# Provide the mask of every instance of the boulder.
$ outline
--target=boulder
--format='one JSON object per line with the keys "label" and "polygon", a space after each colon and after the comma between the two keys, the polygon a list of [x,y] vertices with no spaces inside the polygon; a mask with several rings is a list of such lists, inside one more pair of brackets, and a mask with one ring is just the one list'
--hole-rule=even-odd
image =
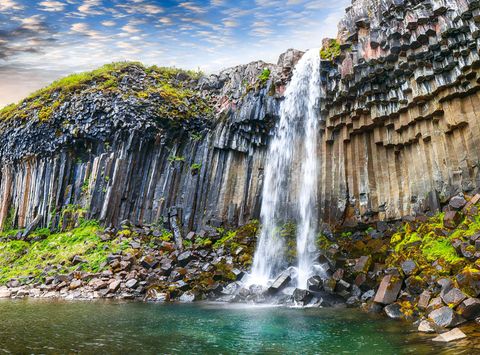
{"label": "boulder", "polygon": [[362,256],[356,260],[356,262],[354,268],[354,272],[361,273],[359,272],[366,273],[367,273],[371,265],[372,261],[372,257],[369,255],[367,256]]}
{"label": "boulder", "polygon": [[460,212],[456,211],[447,211],[444,216],[443,223],[446,228],[454,229],[462,220],[463,216]]}
{"label": "boulder", "polygon": [[448,342],[460,339],[466,338],[467,337],[459,328],[455,328],[447,332],[440,334],[440,335],[433,339],[433,341],[440,342]]}
{"label": "boulder", "polygon": [[289,284],[291,280],[291,271],[292,270],[288,269],[284,271],[283,271],[275,280],[269,288],[268,287],[267,293],[271,295],[275,294],[279,292]]}
{"label": "boulder", "polygon": [[401,306],[397,303],[393,303],[384,307],[384,311],[387,315],[389,318],[396,319],[400,319],[403,317],[403,313],[401,311]]}
{"label": "boulder", "polygon": [[128,288],[135,288],[137,286],[138,282],[139,281],[135,279],[132,279],[128,280],[125,284],[125,286]]}
{"label": "boulder", "polygon": [[396,276],[392,275],[386,275],[382,280],[374,298],[374,302],[378,303],[387,304],[393,303],[396,300],[402,285],[402,280]]}
{"label": "boulder", "polygon": [[187,291],[180,296],[179,301],[183,303],[190,303],[194,301],[195,301],[195,294],[191,292]]}
{"label": "boulder", "polygon": [[420,294],[417,306],[420,310],[424,310],[427,308],[431,298],[431,292],[426,290]]}
{"label": "boulder", "polygon": [[12,294],[12,293],[9,289],[5,288],[0,288],[0,299],[3,298],[10,298]]}
{"label": "boulder", "polygon": [[319,276],[311,276],[307,281],[307,286],[308,290],[313,291],[319,291],[322,289],[323,283],[322,278]]}
{"label": "boulder", "polygon": [[192,260],[193,256],[192,252],[190,251],[185,251],[178,256],[177,261],[179,265],[183,267],[187,265],[190,260]]}
{"label": "boulder", "polygon": [[457,195],[457,196],[452,197],[449,202],[449,206],[453,209],[458,210],[462,209],[467,203],[466,199],[462,196],[461,195]]}
{"label": "boulder", "polygon": [[149,255],[145,255],[147,256],[142,257],[140,261],[140,263],[144,268],[149,269],[154,269],[158,264],[158,260],[156,260],[153,256]]}
{"label": "boulder", "polygon": [[418,327],[418,331],[420,332],[429,333],[434,333],[435,331],[434,327],[432,325],[428,320],[422,320],[419,325]]}
{"label": "boulder", "polygon": [[413,260],[407,260],[401,263],[401,267],[405,275],[407,275],[407,276],[415,274],[417,272],[418,268],[416,264]]}
{"label": "boulder", "polygon": [[108,287],[109,292],[113,293],[117,291],[120,287],[121,281],[117,280],[115,280],[111,282]]}
{"label": "boulder", "polygon": [[457,288],[453,288],[448,291],[448,292],[441,294],[441,297],[444,303],[448,305],[452,305],[454,308],[462,302],[466,297],[466,296],[462,291]]}
{"label": "boulder", "polygon": [[361,299],[362,302],[365,302],[374,298],[375,294],[375,292],[374,290],[370,290],[362,294]]}
{"label": "boulder", "polygon": [[464,318],[468,320],[474,320],[479,317],[480,317],[480,300],[477,298],[469,298],[465,300],[458,306],[458,311],[460,315]]}
{"label": "boulder", "polygon": [[70,290],[74,290],[82,286],[82,280],[76,279],[74,280],[70,283],[69,288]]}
{"label": "boulder", "polygon": [[462,317],[455,313],[450,307],[445,306],[431,312],[428,316],[430,320],[432,320],[435,325],[442,327],[453,327],[458,325],[466,321]]}
{"label": "boulder", "polygon": [[296,305],[306,306],[305,305],[313,298],[313,294],[310,291],[296,288],[293,293],[293,299]]}

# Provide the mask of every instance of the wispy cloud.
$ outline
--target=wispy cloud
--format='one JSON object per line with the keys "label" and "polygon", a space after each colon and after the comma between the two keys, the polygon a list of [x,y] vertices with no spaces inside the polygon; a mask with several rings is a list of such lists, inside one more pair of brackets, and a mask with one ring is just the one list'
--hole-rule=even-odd
{"label": "wispy cloud", "polygon": [[39,3],[41,12],[42,11],[53,12],[62,11],[65,9],[66,5],[65,3],[59,1],[47,0],[48,1],[43,1]]}

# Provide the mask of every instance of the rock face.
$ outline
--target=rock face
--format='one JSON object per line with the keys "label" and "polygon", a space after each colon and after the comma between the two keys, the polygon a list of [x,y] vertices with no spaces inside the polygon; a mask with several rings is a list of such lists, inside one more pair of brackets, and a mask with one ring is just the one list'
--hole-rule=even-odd
{"label": "rock face", "polygon": [[[116,225],[126,218],[136,224],[167,221],[177,234],[207,225],[238,225],[259,214],[266,146],[277,117],[281,99],[292,69],[303,53],[291,50],[281,56],[277,65],[257,62],[225,70],[219,74],[188,81],[184,75],[176,78],[198,94],[211,107],[211,114],[196,114],[183,121],[174,119],[185,107],[172,105],[156,110],[151,101],[125,94],[124,88],[142,88],[149,75],[140,68],[132,68],[119,83],[120,94],[95,90],[79,90],[56,109],[50,122],[43,122],[38,112],[0,123],[0,223],[23,228],[40,218],[40,226],[68,224],[67,206],[74,206],[89,218]],[[479,106],[479,26],[478,1],[431,1],[354,0],[339,25],[339,53],[334,52],[322,65],[322,138],[319,147],[320,164],[319,199],[321,216],[326,223],[346,225],[400,217],[437,209],[452,196],[479,189]],[[457,200],[452,208],[460,208],[464,201]]]}
{"label": "rock face", "polygon": [[[133,64],[124,71],[116,92],[100,90],[95,82],[76,92],[56,109],[49,122],[43,122],[36,111],[27,111],[26,123],[16,116],[0,122],[0,226],[7,221],[12,225],[24,228],[40,217],[40,226],[68,224],[69,214],[81,212],[85,217],[99,220],[105,224],[119,225],[121,221],[127,219],[136,224],[155,223],[164,220],[189,230],[208,224],[242,224],[250,218],[258,215],[265,148],[269,132],[275,121],[281,96],[292,69],[302,52],[291,50],[281,56],[278,65],[256,62],[226,70],[217,75],[196,79],[174,78],[175,83],[192,91],[210,106],[211,116],[196,113],[187,119],[178,119],[179,111],[189,109],[188,102],[186,106],[170,105],[152,96],[142,100],[138,97],[149,90],[150,78],[146,69]],[[271,70],[267,82],[258,79],[264,70]],[[198,106],[198,102],[191,102],[190,106]]]}

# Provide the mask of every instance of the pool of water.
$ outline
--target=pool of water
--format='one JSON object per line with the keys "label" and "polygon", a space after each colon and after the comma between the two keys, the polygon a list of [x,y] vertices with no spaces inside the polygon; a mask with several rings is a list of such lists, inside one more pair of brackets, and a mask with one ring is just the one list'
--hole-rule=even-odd
{"label": "pool of water", "polygon": [[409,324],[369,315],[356,310],[346,309],[298,309],[201,303],[168,305],[136,303],[43,301],[31,300],[22,301],[2,300],[0,304],[0,353],[99,353],[148,354],[157,353],[180,354],[325,354],[408,354],[470,353],[473,349],[466,343],[446,344],[439,345],[432,342],[430,335],[419,335]]}

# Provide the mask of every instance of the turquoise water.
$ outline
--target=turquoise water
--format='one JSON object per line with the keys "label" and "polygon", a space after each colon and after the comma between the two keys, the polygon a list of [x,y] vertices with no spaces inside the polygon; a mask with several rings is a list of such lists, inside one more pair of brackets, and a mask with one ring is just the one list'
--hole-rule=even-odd
{"label": "turquoise water", "polygon": [[297,309],[210,304],[174,305],[145,304],[141,303],[22,301],[2,300],[0,304],[0,353],[40,353],[191,354],[393,354],[459,353],[462,349],[443,345],[439,346],[431,342],[431,336],[419,336],[408,323],[393,321],[380,317],[373,317],[356,310],[346,309]]}

